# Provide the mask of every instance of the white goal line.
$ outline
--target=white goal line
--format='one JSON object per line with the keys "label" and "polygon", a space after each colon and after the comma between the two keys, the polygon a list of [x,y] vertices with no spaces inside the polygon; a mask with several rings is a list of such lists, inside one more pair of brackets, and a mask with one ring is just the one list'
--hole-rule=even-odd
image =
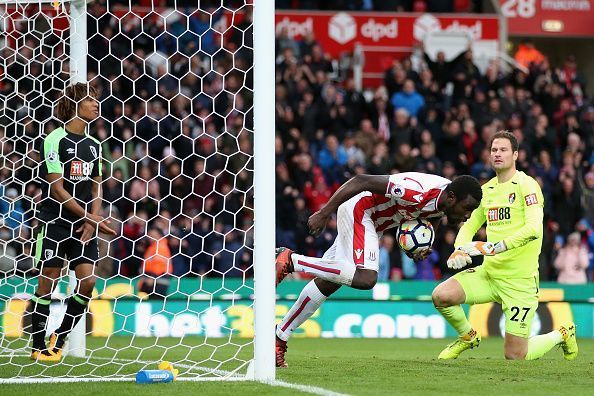
{"label": "white goal line", "polygon": [[[55,378],[20,378],[0,379],[0,385],[5,384],[24,384],[47,383],[72,383],[95,382],[131,382],[136,379],[132,377],[118,377],[110,378],[88,377],[57,377]],[[200,366],[196,366],[185,364],[174,364],[174,367],[178,367],[222,375],[218,377],[177,377],[176,381],[198,382],[221,381],[230,381],[237,382],[253,380],[243,375],[238,375],[236,371],[243,367],[251,361],[247,361],[233,371],[219,370]],[[299,384],[294,384],[279,380],[273,380],[271,381],[259,381],[263,384],[297,390],[307,393],[322,396],[348,396],[345,394],[339,393],[319,387]],[[99,360],[126,363],[150,364],[155,362],[120,358],[94,357],[90,356],[88,360]]]}

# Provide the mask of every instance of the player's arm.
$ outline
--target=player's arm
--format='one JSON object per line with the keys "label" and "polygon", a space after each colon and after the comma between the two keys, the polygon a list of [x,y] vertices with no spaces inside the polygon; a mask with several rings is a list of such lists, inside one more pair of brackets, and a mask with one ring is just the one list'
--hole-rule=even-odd
{"label": "player's arm", "polygon": [[454,269],[460,269],[473,262],[466,248],[468,246],[483,242],[472,242],[473,237],[481,226],[485,223],[486,219],[481,201],[478,208],[473,211],[469,219],[463,224],[458,233],[454,244],[455,250],[450,256],[447,261],[447,267]]}
{"label": "player's arm", "polygon": [[93,180],[91,191],[92,202],[91,207],[91,213],[95,215],[100,215],[101,210],[102,206],[102,193],[101,189],[102,179],[102,149],[101,145],[98,145],[98,151],[99,155],[94,164],[91,176]]}
{"label": "player's arm", "polygon": [[91,213],[97,215],[101,213],[102,206],[101,202],[102,194],[101,189],[102,177],[98,176],[93,178],[93,182],[91,191],[92,197]]}
{"label": "player's arm", "polygon": [[361,192],[368,191],[375,194],[386,194],[386,190],[389,182],[389,176],[385,175],[356,175],[345,183],[335,192],[327,203],[318,211],[309,217],[308,224],[311,234],[316,236],[319,235],[326,225],[331,215],[336,212],[340,205]]}
{"label": "player's arm", "polygon": [[[91,189],[91,214],[98,217],[102,218],[100,214],[102,206],[101,203],[101,188],[102,176],[97,176],[93,177],[93,181]],[[96,226],[90,222],[86,222],[76,231],[81,233],[80,241],[85,244],[95,236],[96,230]],[[105,222],[109,225],[109,220]],[[110,234],[114,234],[110,229]]]}
{"label": "player's arm", "polygon": [[449,258],[448,265],[451,268],[461,268],[466,265],[463,262],[470,264],[471,260],[469,256],[488,255],[494,255],[494,244],[490,242],[477,241],[473,241],[473,237],[481,226],[485,223],[486,219],[485,213],[481,203],[478,208],[473,211],[469,220],[464,223],[459,232],[456,238],[454,245],[456,249]]}
{"label": "player's arm", "polygon": [[463,224],[459,231],[455,240],[454,247],[458,248],[472,241],[475,234],[485,222],[486,218],[483,207],[481,202],[478,207],[472,213],[469,219],[465,222]]}

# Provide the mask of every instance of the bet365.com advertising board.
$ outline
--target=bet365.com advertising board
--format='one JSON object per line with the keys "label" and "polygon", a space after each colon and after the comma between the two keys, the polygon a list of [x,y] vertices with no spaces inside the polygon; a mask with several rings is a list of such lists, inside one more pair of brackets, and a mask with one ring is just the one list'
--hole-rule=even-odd
{"label": "bet365.com advertising board", "polygon": [[[211,291],[205,295],[194,295],[192,300],[182,292],[191,290],[192,283],[185,281],[172,286],[182,293],[166,300],[143,300],[136,295],[126,294],[117,296],[108,294],[125,285],[134,290],[135,285],[128,280],[121,280],[121,285],[112,280],[109,284],[98,284],[100,289],[90,304],[90,313],[87,317],[87,330],[94,336],[126,335],[172,337],[195,335],[214,337],[226,337],[230,334],[241,337],[253,337],[253,323],[254,317],[249,284],[233,298],[227,294],[206,300],[205,296],[219,296],[212,291],[221,289],[221,280],[212,280],[213,285],[202,285]],[[378,290],[363,292],[345,289],[326,301],[318,311],[296,331],[295,336],[308,337],[347,338],[357,337],[374,338],[439,338],[456,336],[455,332],[438,313],[428,299],[435,282],[399,282],[382,284]],[[588,302],[592,286],[571,287],[552,284],[541,284],[541,302],[533,323],[532,334],[546,333],[559,326],[562,322],[571,319],[578,323],[578,337],[594,337],[594,304]],[[9,290],[5,284],[0,290],[5,308],[2,323],[3,334],[10,337],[22,336],[28,329],[30,322],[27,296],[16,284],[10,287],[16,294],[9,296],[5,292]],[[468,313],[473,326],[484,336],[500,336],[504,325],[504,316],[498,304],[484,304],[471,307]],[[285,315],[305,282],[287,282],[279,290],[276,311],[278,321]],[[52,304],[53,317],[57,322],[65,308],[63,304],[57,301]],[[234,290],[232,283],[227,282],[224,290]],[[51,320],[48,327],[52,328]]]}

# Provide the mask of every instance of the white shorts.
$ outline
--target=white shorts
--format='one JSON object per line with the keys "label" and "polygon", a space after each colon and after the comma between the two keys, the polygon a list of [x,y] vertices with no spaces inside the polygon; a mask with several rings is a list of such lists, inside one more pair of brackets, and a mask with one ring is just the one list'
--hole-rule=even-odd
{"label": "white shorts", "polygon": [[322,258],[332,260],[338,260],[350,263],[358,268],[372,270],[377,272],[379,265],[379,238],[370,214],[368,209],[376,205],[371,199],[371,193],[365,192],[360,194],[339,206],[337,213],[337,228],[338,234],[333,244],[324,254]]}

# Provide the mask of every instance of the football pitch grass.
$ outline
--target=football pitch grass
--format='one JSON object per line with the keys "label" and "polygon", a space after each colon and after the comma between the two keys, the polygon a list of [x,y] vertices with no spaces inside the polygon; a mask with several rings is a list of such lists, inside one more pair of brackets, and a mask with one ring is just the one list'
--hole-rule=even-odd
{"label": "football pitch grass", "polygon": [[[287,356],[289,368],[277,370],[277,380],[287,383],[322,388],[328,391],[354,395],[429,394],[465,395],[469,394],[494,395],[522,394],[587,395],[594,394],[594,340],[579,339],[580,353],[576,361],[564,361],[561,349],[556,348],[537,361],[506,361],[503,357],[503,342],[501,338],[485,338],[478,349],[465,352],[457,361],[437,361],[436,356],[450,340],[392,339],[291,339]],[[140,395],[274,395],[305,394],[294,389],[251,382],[178,382],[167,384],[138,385],[132,382],[103,382],[99,383],[23,384],[0,384],[1,394],[10,396],[51,394],[129,396]],[[140,366],[136,364],[110,364],[103,358],[116,356],[122,363],[127,359],[160,360],[164,357],[171,360],[185,359],[184,364],[203,361],[204,366],[213,366],[209,359],[222,361],[232,358],[238,359],[218,368],[227,369],[251,355],[251,347],[226,346],[217,348],[207,346],[196,348],[188,355],[189,348],[179,346],[179,339],[161,339],[156,347],[154,338],[132,339],[123,337],[113,337],[109,345],[115,349],[102,348],[93,366],[81,367],[71,370],[70,375],[79,375],[91,372],[95,376],[107,376],[118,371],[133,373]],[[67,358],[64,365],[47,363],[28,366],[20,372],[38,373],[43,369],[45,375],[67,373],[77,360]],[[31,362],[27,357],[13,357],[10,365],[5,357],[0,357],[0,377],[9,377]],[[88,337],[87,343],[88,349],[105,345],[106,340]],[[203,340],[186,338],[183,345],[199,345]],[[247,340],[233,339],[235,345],[245,344]],[[172,345],[168,350],[162,345]]]}

